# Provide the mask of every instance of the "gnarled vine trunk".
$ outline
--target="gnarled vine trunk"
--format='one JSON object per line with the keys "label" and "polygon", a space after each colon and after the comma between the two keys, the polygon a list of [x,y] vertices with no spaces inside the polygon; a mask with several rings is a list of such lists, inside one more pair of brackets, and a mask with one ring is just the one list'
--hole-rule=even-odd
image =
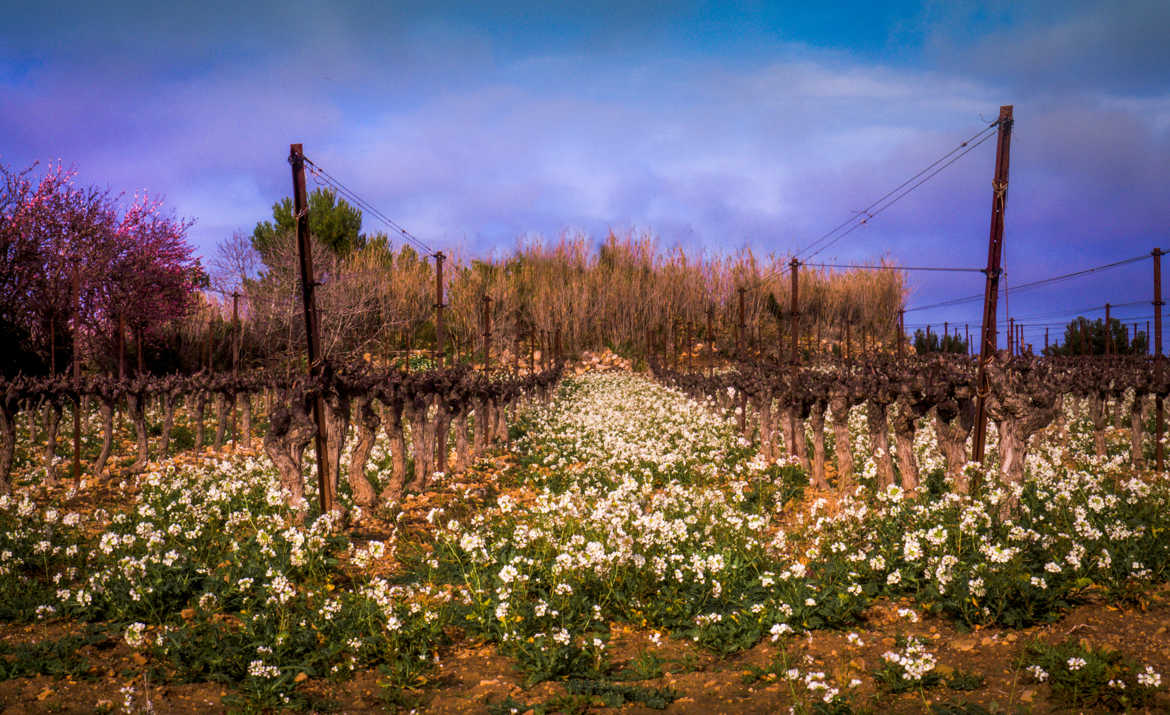
{"label": "gnarled vine trunk", "polygon": [[752,404],[759,417],[759,423],[761,450],[762,454],[770,461],[776,459],[776,448],[774,436],[773,410],[771,404],[771,396],[765,392],[752,397]]}
{"label": "gnarled vine trunk", "polygon": [[442,398],[438,399],[434,425],[435,470],[444,474],[448,472],[449,446],[449,438],[451,423],[451,414]]}
{"label": "gnarled vine trunk", "polygon": [[1095,391],[1089,394],[1089,415],[1093,425],[1094,435],[1094,451],[1096,456],[1104,457],[1106,453],[1106,443],[1105,434],[1108,415],[1105,408],[1105,395]]}
{"label": "gnarled vine trunk", "polygon": [[103,438],[101,449],[94,467],[94,475],[100,478],[104,475],[107,469],[107,464],[112,448],[115,405],[113,401],[102,399],[99,405],[99,411],[101,419]]}
{"label": "gnarled vine trunk", "polygon": [[16,414],[5,405],[0,404],[0,495],[11,494],[11,487],[10,474],[14,459],[16,438]]}
{"label": "gnarled vine trunk", "polygon": [[282,406],[275,407],[269,418],[270,426],[264,438],[264,449],[277,468],[282,485],[288,493],[288,502],[298,522],[303,522],[307,511],[302,467],[304,451],[316,433],[316,426],[310,418],[304,405],[294,400],[288,407]]}
{"label": "gnarled vine trunk", "polygon": [[850,410],[849,402],[842,396],[833,398],[830,404],[832,425],[834,436],[834,448],[837,464],[837,486],[839,491],[843,493],[848,490],[852,489],[854,481],[854,463],[848,423]]}
{"label": "gnarled vine trunk", "polygon": [[806,474],[811,474],[811,465],[808,453],[808,448],[804,420],[801,415],[799,407],[791,411],[792,429],[796,451],[795,452]]}
{"label": "gnarled vine trunk", "polygon": [[225,432],[227,424],[227,400],[225,395],[221,392],[216,392],[214,398],[216,428],[214,434],[214,450],[218,452],[222,450],[225,438]]}
{"label": "gnarled vine trunk", "polygon": [[887,420],[888,404],[875,401],[871,399],[866,404],[867,427],[874,453],[879,488],[885,488],[893,484],[895,480],[893,461],[888,436],[888,424]]}
{"label": "gnarled vine trunk", "polygon": [[1141,469],[1144,465],[1143,441],[1144,437],[1144,423],[1147,412],[1148,401],[1143,393],[1135,393],[1134,400],[1130,412],[1131,465],[1136,469]]}
{"label": "gnarled vine trunk", "polygon": [[471,445],[468,435],[468,412],[466,407],[462,407],[454,416],[452,426],[455,436],[455,457],[454,472],[462,472],[468,467],[471,461]]}
{"label": "gnarled vine trunk", "polygon": [[358,440],[352,452],[348,468],[348,480],[353,496],[353,501],[358,506],[367,508],[375,504],[376,496],[374,488],[365,475],[365,470],[368,459],[376,440],[378,430],[381,425],[381,420],[372,406],[372,398],[365,392],[356,396],[354,405],[358,434]]}
{"label": "gnarled vine trunk", "polygon": [[332,483],[333,493],[337,495],[341,469],[341,457],[348,434],[351,415],[350,397],[346,393],[329,392],[323,401],[325,406],[325,426],[327,438],[326,448],[329,471],[329,478]]}
{"label": "gnarled vine trunk", "polygon": [[161,439],[161,454],[165,457],[169,455],[170,441],[171,433],[173,428],[176,397],[174,393],[169,390],[162,395],[163,421]]}
{"label": "gnarled vine trunk", "polygon": [[404,406],[401,400],[392,400],[387,403],[383,412],[383,428],[387,436],[391,453],[391,473],[389,479],[383,487],[380,497],[383,502],[398,502],[402,497],[407,476],[406,459],[406,444],[403,426],[403,418]]}
{"label": "gnarled vine trunk", "polygon": [[809,425],[811,430],[813,446],[812,464],[812,482],[814,487],[818,489],[828,489],[825,466],[824,405],[818,401],[811,406],[809,417]]}
{"label": "gnarled vine trunk", "polygon": [[794,408],[790,405],[781,403],[778,411],[780,420],[780,426],[785,450],[790,457],[798,457],[796,449],[797,440],[795,434]]}
{"label": "gnarled vine trunk", "polygon": [[[201,390],[195,398],[195,445],[197,449],[202,449],[205,445],[205,429],[204,420],[207,401],[207,393]],[[274,411],[270,408],[269,412]]]}
{"label": "gnarled vine trunk", "polygon": [[901,404],[890,421],[895,435],[896,454],[901,480],[901,486],[906,490],[916,490],[919,485],[919,470],[914,448],[914,443],[916,431],[916,421],[914,411],[906,404]]}
{"label": "gnarled vine trunk", "polygon": [[242,405],[242,425],[240,439],[242,445],[245,450],[250,450],[252,443],[253,422],[252,403],[251,395],[245,391],[237,395],[237,399]]}
{"label": "gnarled vine trunk", "polygon": [[137,441],[137,453],[136,460],[130,467],[131,471],[144,470],[149,459],[148,435],[146,426],[144,396],[132,392],[127,394],[127,410],[135,430]]}
{"label": "gnarled vine trunk", "polygon": [[964,405],[940,405],[935,410],[935,425],[937,440],[944,457],[947,477],[953,482],[958,493],[965,494],[970,490],[964,467],[967,462],[967,451],[966,442],[974,421],[974,406],[969,402]]}
{"label": "gnarled vine trunk", "polygon": [[420,492],[424,488],[431,469],[430,461],[433,451],[429,451],[426,436],[426,416],[427,404],[420,396],[412,399],[408,398],[405,403],[404,415],[409,422],[411,437],[411,452],[413,459],[413,475],[405,488]]}
{"label": "gnarled vine trunk", "polygon": [[55,449],[59,426],[62,414],[62,408],[60,404],[54,401],[49,401],[44,408],[45,432],[45,444],[43,454],[43,466],[45,473],[45,484],[50,485],[56,483]]}

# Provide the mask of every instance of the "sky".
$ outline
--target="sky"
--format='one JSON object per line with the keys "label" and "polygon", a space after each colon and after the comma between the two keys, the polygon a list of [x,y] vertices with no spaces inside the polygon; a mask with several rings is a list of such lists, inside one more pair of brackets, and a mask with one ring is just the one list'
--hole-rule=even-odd
{"label": "sky", "polygon": [[[78,170],[80,182],[162,196],[178,216],[196,219],[188,237],[206,259],[220,241],[271,216],[272,203],[291,193],[288,145],[302,142],[307,156],[430,247],[465,256],[505,255],[520,239],[580,232],[599,240],[610,231],[654,234],[661,245],[714,255],[750,248],[759,256],[809,255],[812,242],[993,122],[1002,104],[1015,107],[1005,235],[1006,311],[1027,326],[1025,339],[1040,346],[1047,325],[1055,338],[1074,314],[1102,317],[1104,302],[1121,306],[1113,314],[1142,324],[1152,313],[1152,260],[1144,260],[1012,296],[1011,286],[1170,248],[1170,4],[1162,0],[1027,2],[862,2],[812,8],[810,3],[522,2],[56,2],[10,2],[0,33],[0,162],[15,168],[59,159]],[[855,264],[885,258],[905,266],[985,267],[996,147],[994,136],[871,220],[810,259]],[[911,272],[906,326],[978,324],[981,302],[915,310],[984,290],[981,273]],[[388,229],[367,213],[363,231]]]}

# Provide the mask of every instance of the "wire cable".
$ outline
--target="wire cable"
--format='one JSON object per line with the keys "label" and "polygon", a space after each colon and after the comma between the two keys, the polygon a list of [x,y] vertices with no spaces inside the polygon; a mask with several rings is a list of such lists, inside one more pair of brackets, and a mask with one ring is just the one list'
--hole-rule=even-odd
{"label": "wire cable", "polygon": [[[1149,258],[1149,254],[1142,255],[1106,264],[1017,285],[1013,290],[1017,294],[1022,291],[1045,287],[1106,270],[1118,267]],[[906,312],[918,311],[952,306],[983,299],[984,294],[978,294],[938,302],[929,305],[906,308]]]}
{"label": "wire cable", "polygon": [[[829,239],[835,234],[851,224],[863,225],[883,210],[873,211],[883,202],[951,157],[957,152],[966,148],[973,142],[977,142],[976,146],[987,138],[984,134],[989,134],[991,129],[998,127],[999,122],[997,120],[981,130],[906,180],[871,203],[863,209],[857,212],[848,219],[819,237],[795,255],[799,257],[816,247],[821,243]],[[940,171],[951,164],[952,160],[938,170]],[[918,186],[922,182],[910,188],[907,193]],[[975,147],[971,146],[967,151]],[[852,228],[845,233],[851,232]],[[894,199],[893,203],[899,199]],[[820,250],[824,250],[823,246]]]}
{"label": "wire cable", "polygon": [[976,268],[950,267],[915,266],[881,265],[845,264],[831,263],[802,263],[801,265],[812,267],[829,268],[839,268],[873,270],[916,271],[964,272],[983,272],[984,269]]}
{"label": "wire cable", "polygon": [[867,225],[869,221],[882,213],[912,192],[953,164],[961,158],[992,137],[993,133],[989,132],[973,144],[970,144],[966,149],[880,206],[872,211],[867,212],[866,217],[852,226],[847,230],[832,239],[807,257],[812,258],[827,249],[860,227]]}
{"label": "wire cable", "polygon": [[380,220],[424,252],[429,255],[433,255],[435,251],[423,241],[410,232],[339,181],[319,165],[306,157],[304,159],[315,179],[332,187],[359,207]]}

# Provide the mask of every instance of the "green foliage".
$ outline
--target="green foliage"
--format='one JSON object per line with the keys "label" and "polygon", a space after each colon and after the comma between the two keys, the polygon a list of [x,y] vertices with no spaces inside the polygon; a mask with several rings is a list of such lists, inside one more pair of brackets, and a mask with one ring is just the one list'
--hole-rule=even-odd
{"label": "green foliage", "polygon": [[[365,247],[366,237],[359,233],[362,221],[361,211],[342,199],[338,199],[332,190],[318,187],[308,197],[308,217],[310,234],[322,244],[338,255],[343,256]],[[296,223],[293,213],[293,200],[286,197],[273,205],[273,221],[259,221],[252,233],[252,245],[267,265],[271,259],[273,251],[278,244],[281,237],[295,233]]]}
{"label": "green foliage", "polygon": [[1126,327],[1118,318],[1111,318],[1107,327],[1103,317],[1092,321],[1080,315],[1066,326],[1063,343],[1049,346],[1045,354],[1050,356],[1101,355],[1106,354],[1108,340],[1112,336],[1111,354],[1122,355],[1147,355],[1150,348],[1148,336],[1145,331],[1135,331],[1132,341]]}
{"label": "green foliage", "polygon": [[109,632],[103,627],[87,626],[81,634],[65,636],[59,639],[30,644],[13,645],[0,643],[0,681],[15,678],[39,675],[86,677],[91,666],[88,660],[78,652],[82,647],[105,644],[110,640]]}
{"label": "green foliage", "polygon": [[992,715],[995,711],[987,709],[976,703],[934,703],[930,705],[930,713],[933,715]]}
{"label": "green foliage", "polygon": [[1052,692],[1053,698],[1063,706],[1077,708],[1101,708],[1113,711],[1119,711],[1151,704],[1159,688],[1161,676],[1149,666],[1142,668],[1119,652],[1105,647],[1096,647],[1084,640],[1071,639],[1056,645],[1036,641],[1026,646],[1019,662],[1033,682],[1047,682]]}
{"label": "green foliage", "polygon": [[[0,601],[6,618],[26,620],[64,615],[87,621],[100,620],[127,624],[123,640],[145,657],[154,682],[218,681],[236,686],[232,707],[247,710],[306,705],[297,684],[306,678],[340,678],[358,668],[382,666],[392,687],[415,688],[435,664],[435,648],[446,639],[441,628],[449,621],[446,599],[425,586],[399,586],[342,568],[344,554],[357,565],[366,564],[385,549],[378,541],[357,549],[324,516],[307,527],[290,526],[291,515],[273,474],[250,460],[233,465],[225,462],[144,475],[136,503],[111,515],[100,511],[89,521],[32,503],[0,496]],[[64,641],[35,648],[4,665],[12,675],[34,671],[75,672],[82,665],[66,656],[84,642]]]}
{"label": "green foliage", "polygon": [[599,699],[604,706],[614,708],[621,707],[628,703],[640,704],[653,709],[664,709],[680,695],[674,690],[625,685],[599,680],[589,680],[574,678],[566,681],[565,688],[571,694],[585,695]]}
{"label": "green foliage", "polygon": [[968,354],[968,342],[956,334],[949,334],[941,337],[936,333],[932,332],[928,334],[921,329],[916,329],[913,341],[916,354],[923,355],[930,353],[937,353]]}
{"label": "green foliage", "polygon": [[616,681],[633,681],[652,680],[662,677],[664,672],[663,667],[667,661],[649,650],[643,649],[631,662],[628,667],[611,677]]}

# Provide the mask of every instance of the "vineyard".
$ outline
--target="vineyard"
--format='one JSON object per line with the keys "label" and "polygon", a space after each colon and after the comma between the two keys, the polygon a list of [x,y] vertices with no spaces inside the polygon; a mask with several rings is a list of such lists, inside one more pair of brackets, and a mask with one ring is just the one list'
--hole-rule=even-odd
{"label": "vineyard", "polygon": [[[1163,678],[1170,662],[1170,485],[1164,470],[1164,404],[1170,385],[1162,354],[1160,249],[1154,249],[1153,331],[1117,320],[1111,310],[1146,302],[1105,303],[1105,321],[1069,323],[1062,343],[1035,352],[1008,308],[1002,242],[1013,109],[1005,104],[998,119],[842,224],[788,257],[700,257],[659,249],[652,237],[610,234],[593,248],[583,236],[521,244],[509,258],[451,258],[411,234],[291,144],[293,196],[273,204],[272,219],[221,244],[209,273],[184,240],[190,221],[168,217],[160,202],[78,187],[59,163],[39,179],[0,165],[0,339],[8,346],[0,382],[0,712],[396,711],[518,713],[621,711],[858,713],[1157,712],[1170,709]],[[814,263],[825,250],[993,136],[997,145],[988,267]],[[983,273],[980,295],[906,308],[908,271]],[[957,322],[907,335],[904,313],[984,300],[978,347]],[[1017,294],[1146,260],[1145,254],[1013,286]],[[364,210],[392,233],[359,234]]]}
{"label": "vineyard", "polygon": [[[283,709],[578,712],[591,709],[848,712],[981,712],[1054,709],[1159,711],[1169,704],[1161,681],[1170,655],[1165,585],[1170,557],[1170,484],[1155,470],[1155,405],[1170,389],[1157,363],[1139,358],[1037,358],[1000,353],[988,363],[988,448],[983,462],[969,462],[977,388],[976,362],[964,356],[820,358],[799,366],[755,356],[683,369],[694,357],[661,365],[652,352],[648,371],[582,371],[580,362],[547,361],[547,370],[382,369],[363,362],[292,380],[261,372],[184,377],[12,379],[3,382],[4,476],[13,482],[0,499],[0,614],[4,622],[0,700],[23,710],[183,711]],[[338,510],[322,514],[312,414],[317,397],[325,404],[327,487],[338,495]],[[71,480],[62,429],[78,404],[84,477]]]}

